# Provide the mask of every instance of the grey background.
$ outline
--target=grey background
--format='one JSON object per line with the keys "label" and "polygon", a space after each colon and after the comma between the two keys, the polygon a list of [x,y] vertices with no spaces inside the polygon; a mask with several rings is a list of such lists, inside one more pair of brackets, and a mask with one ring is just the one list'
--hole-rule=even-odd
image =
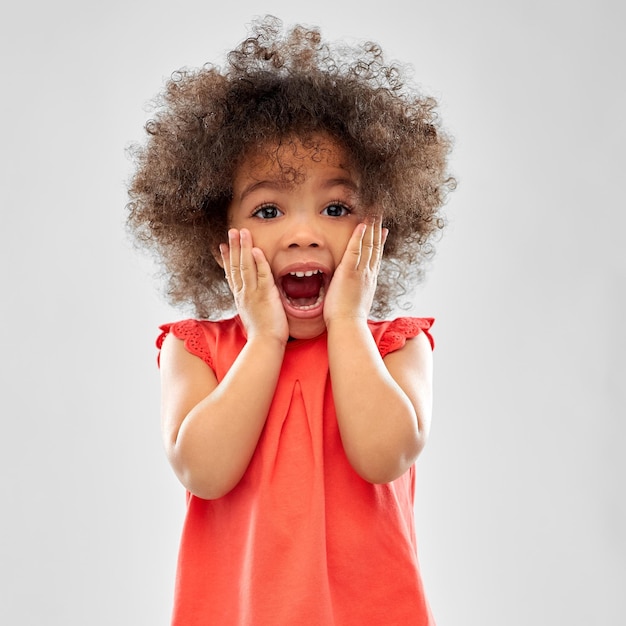
{"label": "grey background", "polygon": [[167,625],[184,497],[164,458],[158,428],[158,375],[153,344],[158,324],[185,316],[163,304],[150,262],[132,250],[123,232],[128,143],[142,138],[146,104],[173,70],[217,60],[244,36],[251,17],[270,11],[286,21],[320,25],[328,39],[377,40],[391,57],[413,64],[416,82],[441,100],[441,114],[457,142],[452,166],[461,184],[446,208],[450,223],[426,283],[415,293],[413,314],[436,316],[436,402],[432,437],[418,464],[417,522],[423,576],[439,626],[615,625],[624,623],[625,546],[624,455],[626,265],[624,237],[625,46],[618,2],[486,1],[359,3],[356,10],[334,0],[306,4],[283,1],[253,2],[44,2],[14,4],[0,24],[1,140],[1,447],[0,624]]}

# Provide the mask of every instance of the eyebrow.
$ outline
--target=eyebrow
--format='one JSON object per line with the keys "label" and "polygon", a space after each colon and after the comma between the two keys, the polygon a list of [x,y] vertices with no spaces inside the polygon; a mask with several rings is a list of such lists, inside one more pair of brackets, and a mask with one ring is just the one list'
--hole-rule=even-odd
{"label": "eyebrow", "polygon": [[350,191],[357,192],[359,191],[359,187],[357,183],[351,178],[346,176],[347,177],[340,177],[329,179],[323,182],[324,183],[320,186],[325,189],[337,186],[342,186],[348,188]]}
{"label": "eyebrow", "polygon": [[[245,186],[238,198],[241,202],[247,196],[258,189],[262,189],[266,188],[273,189],[285,189],[293,185],[293,183],[284,181],[278,178],[272,178],[253,182]],[[320,187],[324,189],[329,189],[333,187],[342,186],[355,193],[359,191],[359,187],[351,177],[337,177],[328,179],[323,181]]]}
{"label": "eyebrow", "polygon": [[239,196],[240,201],[250,194],[258,189],[268,188],[273,189],[283,189],[289,186],[289,184],[278,179],[266,179],[264,180],[256,181],[246,185]]}

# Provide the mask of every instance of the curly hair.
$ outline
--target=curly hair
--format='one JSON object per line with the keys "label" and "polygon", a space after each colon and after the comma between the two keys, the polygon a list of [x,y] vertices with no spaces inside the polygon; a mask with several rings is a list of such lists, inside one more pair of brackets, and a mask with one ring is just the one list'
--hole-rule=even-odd
{"label": "curly hair", "polygon": [[156,254],[168,279],[167,296],[172,304],[192,304],[198,317],[211,319],[232,308],[232,298],[223,274],[213,255],[227,234],[227,211],[231,198],[234,173],[244,157],[252,151],[295,138],[306,140],[322,135],[329,136],[346,150],[363,183],[359,195],[363,205],[382,212],[389,231],[373,311],[374,316],[383,316],[422,278],[425,265],[433,253],[433,239],[445,223],[440,211],[448,192],[456,186],[446,169],[452,139],[440,128],[435,101],[408,87],[398,64],[386,64],[379,45],[369,42],[354,47],[323,43],[319,30],[298,25],[283,34],[281,21],[271,15],[254,23],[249,37],[228,54],[225,69],[208,63],[200,69],[183,69],[173,74],[155,103],[155,115],[146,125],[147,142],[131,149],[136,168],[129,185],[128,226],[137,242]]}

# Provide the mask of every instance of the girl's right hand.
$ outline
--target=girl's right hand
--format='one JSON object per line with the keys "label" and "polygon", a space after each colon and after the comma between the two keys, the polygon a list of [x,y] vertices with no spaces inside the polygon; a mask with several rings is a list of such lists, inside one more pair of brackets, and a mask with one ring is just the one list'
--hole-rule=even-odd
{"label": "girl's right hand", "polygon": [[289,336],[288,321],[268,262],[261,249],[253,247],[252,237],[247,229],[230,229],[228,233],[228,245],[220,244],[220,253],[227,281],[234,298],[236,307],[245,329],[248,340],[264,336],[275,337],[285,344]]}

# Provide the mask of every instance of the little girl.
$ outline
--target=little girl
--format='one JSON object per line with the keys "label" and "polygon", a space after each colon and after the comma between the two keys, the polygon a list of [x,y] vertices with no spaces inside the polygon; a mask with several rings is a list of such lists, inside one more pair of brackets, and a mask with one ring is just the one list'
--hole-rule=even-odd
{"label": "little girl", "polygon": [[[162,382],[162,432],[169,462],[187,491],[187,512],[181,540],[172,624],[179,625],[316,626],[433,625],[418,567],[413,515],[414,464],[427,438],[431,413],[431,319],[407,318],[379,321],[416,278],[432,250],[430,239],[444,224],[438,212],[454,182],[445,169],[450,141],[437,125],[434,102],[406,89],[397,66],[386,65],[376,44],[333,50],[321,41],[318,31],[297,26],[283,36],[280,21],[269,17],[255,25],[250,37],[229,54],[225,70],[212,66],[176,73],[167,85],[154,120],[147,123],[148,142],[136,151],[137,169],[130,186],[129,223],[138,240],[157,252],[167,270],[171,302],[192,304],[197,318],[164,325],[158,341]],[[234,301],[236,316],[222,320]]]}

